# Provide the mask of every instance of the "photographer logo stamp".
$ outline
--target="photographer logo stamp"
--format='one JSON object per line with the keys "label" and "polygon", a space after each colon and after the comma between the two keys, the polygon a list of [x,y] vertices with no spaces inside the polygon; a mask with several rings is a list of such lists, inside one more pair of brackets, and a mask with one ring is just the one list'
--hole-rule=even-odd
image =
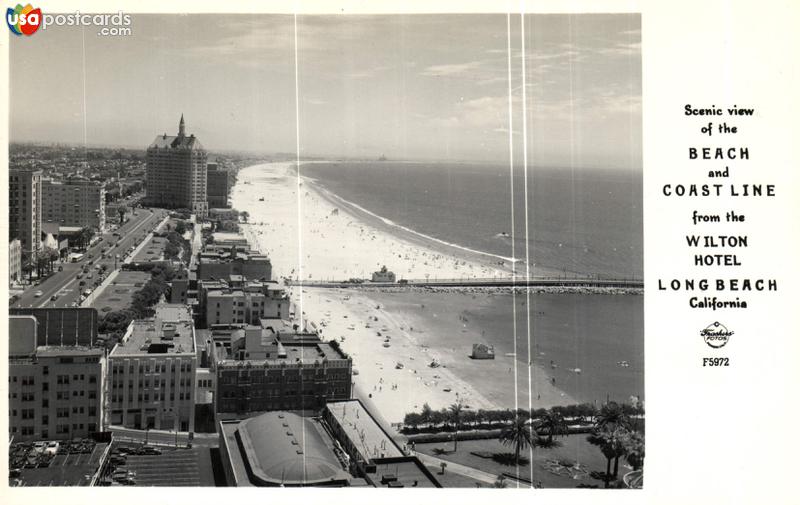
{"label": "photographer logo stamp", "polygon": [[716,348],[722,348],[727,344],[734,332],[727,329],[724,325],[717,321],[709,325],[700,331],[700,335],[703,337],[704,341],[709,347]]}

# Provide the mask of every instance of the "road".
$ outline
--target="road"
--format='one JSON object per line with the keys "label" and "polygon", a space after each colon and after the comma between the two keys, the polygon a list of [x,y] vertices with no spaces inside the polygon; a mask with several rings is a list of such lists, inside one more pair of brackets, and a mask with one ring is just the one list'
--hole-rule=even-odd
{"label": "road", "polygon": [[[115,255],[119,254],[122,259],[127,250],[153,230],[168,213],[166,209],[154,209],[140,208],[131,216],[129,221],[113,232],[109,232],[102,235],[103,240],[90,247],[81,261],[74,263],[62,263],[63,270],[55,272],[41,283],[25,290],[11,307],[68,307],[78,302],[81,292],[92,287],[98,276],[97,265],[107,265],[107,274],[115,269]],[[76,278],[86,266],[90,266],[92,279],[87,279],[88,274],[83,274],[81,279]],[[109,250],[107,259],[102,258],[103,249],[116,242],[117,245]],[[37,291],[43,292],[39,298],[34,295]],[[117,263],[117,268],[122,264],[121,259]],[[113,233],[120,234],[118,239]],[[55,295],[57,300],[50,300]]]}

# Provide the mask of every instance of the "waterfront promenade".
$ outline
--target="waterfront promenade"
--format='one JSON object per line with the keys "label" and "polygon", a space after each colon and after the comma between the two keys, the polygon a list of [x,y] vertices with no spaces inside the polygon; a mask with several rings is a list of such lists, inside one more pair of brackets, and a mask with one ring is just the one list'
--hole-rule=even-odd
{"label": "waterfront promenade", "polygon": [[315,280],[311,279],[299,281],[287,281],[287,284],[304,287],[331,288],[373,288],[430,287],[521,287],[544,288],[589,288],[644,289],[644,280],[636,279],[565,278],[561,277],[533,278],[503,278],[473,278],[451,279],[404,279],[394,283],[386,282],[361,282],[329,280]]}

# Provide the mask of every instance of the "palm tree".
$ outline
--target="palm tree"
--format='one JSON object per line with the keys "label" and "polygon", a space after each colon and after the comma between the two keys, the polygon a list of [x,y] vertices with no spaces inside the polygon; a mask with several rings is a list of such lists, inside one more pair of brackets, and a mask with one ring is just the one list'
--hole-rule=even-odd
{"label": "palm tree", "polygon": [[567,432],[567,424],[563,416],[560,412],[550,409],[541,418],[541,423],[538,428],[544,428],[547,433],[547,442],[548,446],[552,446],[554,436],[566,434]]}
{"label": "palm tree", "polygon": [[458,435],[458,431],[460,427],[462,411],[463,411],[463,405],[460,400],[456,403],[452,404],[449,408],[449,414],[452,421],[455,427],[454,440],[454,452],[457,452]]}
{"label": "palm tree", "polygon": [[524,416],[516,416],[513,422],[502,431],[499,438],[500,442],[504,445],[513,445],[515,453],[515,464],[519,466],[520,453],[525,449],[534,445],[530,426],[528,425],[527,420]]}
{"label": "palm tree", "polygon": [[615,402],[611,401],[603,405],[597,415],[595,421],[595,423],[598,428],[615,427],[619,426],[626,427],[630,427],[630,419],[625,413],[621,405]]}
{"label": "palm tree", "polygon": [[23,251],[21,260],[22,270],[23,274],[28,273],[28,281],[31,282],[32,280],[32,274],[35,267],[35,263],[34,256],[30,251]]}
{"label": "palm tree", "polygon": [[[625,427],[607,425],[606,427],[597,429],[594,433],[588,436],[587,439],[592,445],[598,446],[606,459],[607,463],[604,480],[606,489],[612,477],[616,480],[618,473],[618,463],[621,456],[625,455],[626,451],[625,441],[630,433]],[[611,471],[611,463],[612,459],[615,460],[613,475]]]}
{"label": "palm tree", "polygon": [[44,256],[48,259],[49,263],[49,268],[51,272],[54,268],[54,263],[58,260],[60,256],[58,250],[54,248],[48,248],[50,247],[44,249]]}

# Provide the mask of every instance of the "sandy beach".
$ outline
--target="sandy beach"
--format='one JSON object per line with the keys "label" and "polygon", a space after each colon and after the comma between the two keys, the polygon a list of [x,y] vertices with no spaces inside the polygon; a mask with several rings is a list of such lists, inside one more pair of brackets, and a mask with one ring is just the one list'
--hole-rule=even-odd
{"label": "sandy beach", "polygon": [[242,226],[244,232],[254,246],[271,257],[274,278],[284,277],[322,280],[358,278],[370,278],[372,273],[385,265],[400,278],[443,278],[488,277],[510,275],[490,258],[483,262],[466,260],[463,254],[446,253],[406,240],[399,239],[363,222],[341,205],[336,205],[317,190],[309,180],[302,178],[299,182],[292,169],[292,163],[271,163],[244,168],[239,172],[238,181],[232,192],[232,207],[250,213],[249,224]]}
{"label": "sandy beach", "polygon": [[[472,409],[509,408],[516,393],[521,406],[527,406],[527,392],[516,392],[511,371],[512,358],[499,358],[490,362],[471,361],[466,355],[466,347],[456,350],[438,343],[437,332],[460,331],[436,324],[427,325],[411,314],[400,311],[387,311],[380,303],[378,295],[369,291],[295,287],[290,291],[298,313],[303,313],[309,326],[313,323],[325,339],[336,339],[352,357],[357,374],[354,379],[358,394],[370,396],[383,417],[391,422],[400,422],[406,413],[419,410],[426,403],[436,410],[460,401]],[[252,245],[271,257],[274,278],[332,279],[369,278],[372,272],[385,265],[401,278],[424,278],[489,277],[500,274],[490,260],[486,262],[471,261],[455,254],[443,253],[410,240],[404,240],[366,223],[316,190],[307,180],[297,180],[290,163],[271,163],[242,169],[232,193],[232,207],[249,213],[249,223],[241,227]],[[535,383],[534,407],[577,402],[554,386],[542,375]],[[483,376],[482,365],[493,379],[503,373],[503,387],[510,392],[501,398],[480,384]],[[466,334],[463,346],[480,341],[479,335]],[[527,367],[520,367],[521,381],[527,376]],[[458,298],[458,304],[471,302]]]}

